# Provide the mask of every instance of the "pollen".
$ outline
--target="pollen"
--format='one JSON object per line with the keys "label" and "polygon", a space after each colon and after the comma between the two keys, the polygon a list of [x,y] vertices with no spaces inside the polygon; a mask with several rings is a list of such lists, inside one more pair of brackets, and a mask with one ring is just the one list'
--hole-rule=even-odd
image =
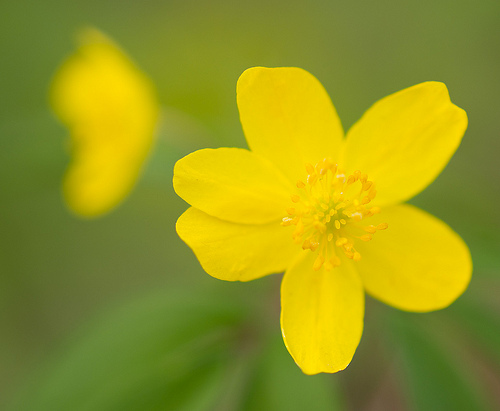
{"label": "pollen", "polygon": [[328,159],[323,159],[314,165],[306,163],[305,170],[306,174],[304,179],[296,182],[297,189],[290,197],[293,205],[285,210],[287,214],[282,220],[282,226],[296,225],[292,235],[293,240],[305,250],[315,253],[316,257],[312,268],[317,271],[323,268],[330,270],[340,266],[342,258],[346,257],[356,262],[361,260],[362,256],[356,248],[358,243],[371,241],[376,233],[388,228],[388,223],[370,224],[369,218],[380,213],[380,207],[371,205],[377,194],[375,182],[369,179],[368,175],[358,169],[348,176],[337,164]]}

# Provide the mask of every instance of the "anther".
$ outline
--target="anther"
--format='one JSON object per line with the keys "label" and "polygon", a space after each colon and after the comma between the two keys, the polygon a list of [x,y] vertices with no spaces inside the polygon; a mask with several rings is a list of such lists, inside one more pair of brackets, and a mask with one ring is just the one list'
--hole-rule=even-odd
{"label": "anther", "polygon": [[307,180],[308,184],[312,185],[316,182],[318,177],[317,174],[309,174],[307,178]]}
{"label": "anther", "polygon": [[366,242],[371,240],[372,239],[372,235],[368,234],[364,234],[366,235],[363,235],[359,237],[357,237],[361,240]]}
{"label": "anther", "polygon": [[340,247],[347,243],[348,242],[347,238],[343,237],[339,237],[341,238],[338,238],[335,244],[336,244],[336,246]]}
{"label": "anther", "polygon": [[335,220],[335,221],[334,223],[336,228],[339,229],[340,229],[341,226],[339,220]]}
{"label": "anther", "polygon": [[309,175],[314,174],[315,171],[313,166],[309,163],[305,164],[306,170]]}
{"label": "anther", "polygon": [[355,261],[359,261],[361,260],[361,256],[359,252],[354,252],[353,256],[353,260]]}
{"label": "anther", "polygon": [[371,188],[373,183],[370,181],[366,181],[368,182],[363,183],[362,189],[363,191],[367,191]]}
{"label": "anther", "polygon": [[352,213],[351,217],[356,221],[360,222],[363,217],[363,215],[359,212],[354,212],[356,213]]}
{"label": "anther", "polygon": [[311,243],[309,239],[305,239],[307,240],[303,240],[305,241],[303,242],[302,247],[304,250],[312,248],[311,247]]}
{"label": "anther", "polygon": [[378,229],[376,230],[384,230],[388,228],[388,223],[380,223],[382,224],[378,224],[376,228]]}
{"label": "anther", "polygon": [[291,197],[292,202],[297,203],[300,201],[300,196],[295,194],[292,194]]}
{"label": "anther", "polygon": [[335,256],[331,258],[330,261],[333,267],[337,267],[340,266],[341,262],[339,257],[337,256]]}
{"label": "anther", "polygon": [[301,219],[298,219],[298,222],[295,218],[293,223],[295,223],[297,227],[296,228],[293,234],[297,239],[300,239],[304,231],[304,225]]}
{"label": "anther", "polygon": [[324,262],[325,258],[320,253],[316,259],[314,263],[313,268],[316,272],[317,271],[320,269]]}
{"label": "anther", "polygon": [[365,231],[372,234],[375,233],[377,228],[373,225],[368,225],[370,226],[363,227],[364,231]]}
{"label": "anther", "polygon": [[306,184],[302,181],[298,180],[296,184],[297,188],[300,188],[298,189],[304,188]]}

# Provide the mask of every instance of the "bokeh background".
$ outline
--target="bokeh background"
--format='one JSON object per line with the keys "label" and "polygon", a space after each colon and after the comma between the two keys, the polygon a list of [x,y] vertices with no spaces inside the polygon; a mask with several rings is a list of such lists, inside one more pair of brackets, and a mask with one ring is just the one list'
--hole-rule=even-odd
{"label": "bokeh background", "polygon": [[[7,0],[0,1],[0,409],[23,410],[476,410],[500,408],[500,239],[499,188],[500,4],[497,0],[341,1],[256,0],[243,2],[228,0],[63,1]],[[171,181],[174,162],[187,153],[203,147],[246,146],[237,113],[235,90],[237,78],[246,68],[254,66],[299,66],[313,73],[327,89],[347,130],[375,100],[398,90],[429,79],[446,82],[453,101],[468,112],[470,125],[460,148],[440,177],[412,202],[444,220],[462,236],[471,248],[475,269],[469,289],[454,305],[437,313],[406,314],[368,298],[363,339],[349,368],[335,375],[304,376],[287,353],[279,334],[279,274],[246,284],[221,282],[205,274],[188,248],[178,239],[173,225],[187,205],[173,193]],[[145,171],[132,194],[118,209],[100,219],[85,221],[73,216],[62,203],[61,180],[68,161],[68,132],[54,117],[47,102],[48,87],[56,70],[73,49],[77,30],[89,25],[97,27],[116,40],[155,84],[163,109],[158,142]]]}

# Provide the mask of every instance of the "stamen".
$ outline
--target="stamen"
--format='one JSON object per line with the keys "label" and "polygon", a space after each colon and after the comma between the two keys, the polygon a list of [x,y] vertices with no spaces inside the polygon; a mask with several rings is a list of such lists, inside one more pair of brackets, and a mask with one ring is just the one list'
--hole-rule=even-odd
{"label": "stamen", "polygon": [[337,267],[340,266],[341,262],[339,257],[335,255],[335,256],[330,259],[330,261],[333,267]]}
{"label": "stamen", "polygon": [[371,188],[373,183],[370,181],[368,181],[362,185],[362,191],[367,191]]}
{"label": "stamen", "polygon": [[361,261],[361,255],[355,248],[355,243],[360,241],[369,242],[377,232],[388,228],[388,223],[380,223],[375,225],[359,223],[382,211],[378,206],[371,207],[367,206],[376,196],[375,183],[359,170],[347,176],[339,166],[326,157],[314,165],[308,163],[305,167],[307,175],[296,182],[296,187],[301,190],[300,194],[291,194],[291,200],[295,205],[286,209],[287,216],[282,219],[281,226],[295,225],[292,235],[293,240],[305,250],[309,250],[316,255],[313,267],[316,271],[322,268],[329,270],[336,268],[342,263],[336,251],[341,250],[344,255],[354,261]]}
{"label": "stamen", "polygon": [[315,174],[310,174],[309,176],[308,174],[307,180],[308,184],[312,185],[310,186],[314,185],[317,180],[318,176]]}
{"label": "stamen", "polygon": [[348,242],[347,238],[342,238],[342,237],[337,239],[336,244],[339,248],[340,247],[347,243]]}
{"label": "stamen", "polygon": [[319,254],[314,263],[313,268],[316,272],[317,271],[320,269],[323,264],[325,259],[324,259],[323,255]]}

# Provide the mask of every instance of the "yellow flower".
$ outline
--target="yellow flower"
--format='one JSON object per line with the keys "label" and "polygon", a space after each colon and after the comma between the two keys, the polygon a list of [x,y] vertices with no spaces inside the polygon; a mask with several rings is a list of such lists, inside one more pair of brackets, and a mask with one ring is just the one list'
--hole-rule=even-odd
{"label": "yellow flower", "polygon": [[144,162],[151,149],[159,111],[159,107],[151,83],[113,42],[95,29],[87,29],[81,33],[80,46],[75,54],[68,59],[57,72],[51,88],[51,103],[57,115],[71,129],[72,149],[72,160],[66,173],[63,185],[63,190],[66,202],[71,210],[83,217],[94,217],[109,211],[120,203],[131,190],[138,177]]}
{"label": "yellow flower", "polygon": [[178,161],[174,170],[174,187],[178,195],[192,205],[177,221],[177,233],[192,249],[206,272],[218,279],[248,281],[273,273],[285,271],[281,288],[281,327],[286,346],[295,361],[306,374],[340,371],[350,363],[362,335],[364,308],[364,291],[387,304],[403,310],[423,312],[444,308],[453,302],[468,286],[472,270],[471,254],[462,239],[443,222],[415,207],[401,203],[420,192],[437,177],[458,147],[467,126],[466,112],[451,103],[445,84],[426,82],[403,90],[376,102],[348,132],[345,138],[338,116],[326,92],[316,78],[300,68],[257,68],[245,70],[237,83],[237,98],[241,122],[250,150],[227,148],[199,150]]}

